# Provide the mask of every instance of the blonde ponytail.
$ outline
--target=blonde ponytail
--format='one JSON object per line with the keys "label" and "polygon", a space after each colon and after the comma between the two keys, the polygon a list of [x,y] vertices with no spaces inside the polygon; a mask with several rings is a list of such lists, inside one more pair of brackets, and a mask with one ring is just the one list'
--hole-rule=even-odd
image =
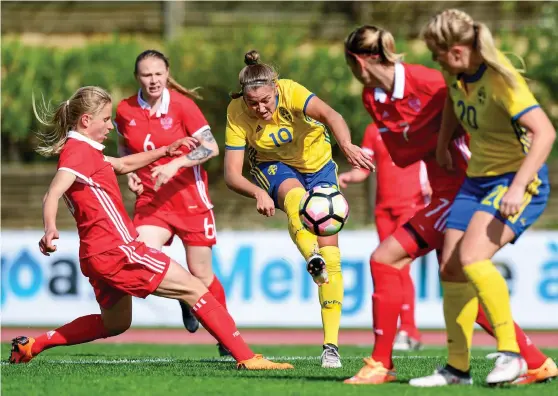
{"label": "blonde ponytail", "polygon": [[499,51],[496,47],[494,43],[493,37],[488,27],[484,24],[479,22],[475,22],[468,14],[460,10],[454,9],[448,9],[434,16],[423,29],[422,36],[430,50],[435,53],[441,50],[447,51],[455,44],[470,45],[473,50],[478,52],[487,66],[500,74],[506,83],[514,89],[517,85],[516,71],[510,62],[506,60],[503,62],[499,55]]}
{"label": "blonde ponytail", "polygon": [[68,132],[73,129],[76,129],[80,118],[84,114],[96,115],[108,104],[112,102],[110,94],[100,87],[89,86],[78,89],[71,98],[59,104],[55,109],[51,109],[49,104],[45,103],[44,96],[42,102],[42,109],[38,109],[35,103],[34,92],[32,98],[32,105],[35,116],[40,123],[47,128],[35,134],[40,142],[35,151],[43,156],[48,157],[60,153],[67,139]]}

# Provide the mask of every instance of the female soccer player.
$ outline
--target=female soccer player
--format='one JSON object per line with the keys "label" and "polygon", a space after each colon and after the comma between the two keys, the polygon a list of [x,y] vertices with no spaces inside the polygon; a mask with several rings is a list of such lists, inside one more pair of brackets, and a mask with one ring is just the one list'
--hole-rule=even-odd
{"label": "female soccer player", "polygon": [[[300,84],[291,80],[279,79],[274,69],[266,64],[259,63],[259,55],[255,50],[245,54],[245,66],[239,74],[240,92],[233,94],[227,112],[225,167],[225,180],[229,188],[238,193],[255,199],[258,212],[267,217],[274,215],[276,207],[287,213],[289,234],[307,262],[308,271],[319,286],[319,294],[324,332],[322,367],[331,368],[342,367],[338,350],[338,336],[343,296],[343,284],[337,235],[318,238],[304,228],[299,218],[299,204],[306,191],[316,186],[337,186],[337,168],[332,159],[330,138],[326,125],[330,127],[342,151],[352,165],[372,170],[373,166],[368,156],[357,146],[352,144],[349,130],[343,118],[334,110]],[[251,175],[257,185],[252,183],[242,175],[245,151],[247,144]]]}
{"label": "female soccer player", "polygon": [[[372,26],[363,26],[350,33],[345,42],[346,59],[355,77],[364,84],[363,103],[378,126],[383,141],[396,165],[403,167],[424,159],[433,193],[430,204],[415,214],[410,220],[382,242],[372,254],[370,264],[374,287],[373,302],[373,313],[375,341],[372,357],[365,359],[365,366],[353,377],[345,382],[361,384],[376,384],[394,381],[396,376],[392,360],[392,347],[397,327],[397,317],[402,305],[401,269],[409,264],[413,259],[442,248],[444,239],[444,231],[449,213],[449,208],[464,179],[470,153],[467,144],[467,137],[462,127],[448,125],[442,114],[448,92],[441,72],[423,66],[403,63],[395,52],[394,38],[388,31]],[[439,257],[441,267],[440,272],[444,294],[444,311],[446,319],[456,314],[452,307],[461,299],[468,287],[468,280],[457,263],[458,259],[455,249],[443,249]],[[449,363],[453,373],[469,373],[469,348],[472,332],[464,334],[454,320],[447,321]],[[517,325],[516,336],[522,354],[528,362],[529,368],[544,373],[547,357],[534,346]],[[453,169],[449,170],[438,165],[435,157],[438,133],[442,126],[452,129],[447,142],[453,161]],[[492,334],[491,326],[482,309],[470,309],[471,320],[476,321],[488,332]],[[451,381],[462,384],[471,384],[469,376],[454,376]]]}
{"label": "female soccer player", "polygon": [[[187,90],[169,76],[169,60],[160,52],[148,49],[137,56],[135,63],[134,75],[140,86],[138,93],[120,102],[117,108],[115,122],[120,136],[121,152],[127,154],[145,152],[167,145],[180,138],[187,136],[195,137],[201,143],[186,155],[174,158],[163,158],[128,175],[130,189],[137,194],[134,218],[134,224],[140,236],[140,240],[150,247],[160,251],[165,244],[169,244],[175,234],[180,238],[186,251],[186,261],[190,272],[204,283],[221,304],[226,308],[226,301],[224,289],[212,269],[212,247],[216,242],[215,220],[208,191],[207,174],[201,164],[218,155],[219,149],[205,118],[192,98],[200,98],[195,91]],[[184,324],[188,331],[195,332],[200,324],[192,314],[190,307],[180,302]],[[220,354],[226,354],[225,350],[219,345]],[[152,176],[159,176],[157,185]]]}
{"label": "female soccer player", "polygon": [[[370,123],[365,131],[361,147],[371,155],[375,163],[377,180],[376,187],[375,220],[380,242],[384,240],[400,226],[406,223],[418,211],[428,204],[432,191],[429,183],[425,165],[423,161],[419,161],[402,169],[394,164],[383,142],[376,124]],[[416,326],[415,319],[415,291],[413,281],[410,274],[410,265],[401,270],[403,302],[400,314],[400,327],[394,343],[393,350],[420,350],[420,333]],[[340,186],[344,188],[351,183],[361,183],[369,177],[370,171],[359,168],[353,168],[352,170],[339,175]]]}
{"label": "female soccer player", "polygon": [[[449,9],[434,16],[424,29],[424,38],[434,58],[448,74],[447,82],[449,94],[446,100],[443,116],[445,123],[439,134],[436,156],[441,166],[450,168],[454,157],[447,150],[455,126],[461,124],[471,135],[471,158],[467,171],[467,176],[453,203],[447,221],[444,249],[456,252],[458,261],[470,282],[463,285],[461,298],[453,300],[450,315],[446,312],[447,327],[459,327],[469,340],[473,330],[473,321],[479,300],[485,309],[496,336],[498,353],[492,355],[496,358],[495,367],[486,378],[487,384],[535,382],[558,374],[555,363],[549,359],[545,378],[540,377],[543,373],[528,370],[526,363],[520,355],[511,312],[509,293],[505,280],[490,260],[507,243],[514,243],[529,226],[542,214],[547,203],[550,189],[546,161],[556,136],[555,129],[529,89],[525,81],[503,54],[496,49],[489,29],[460,10]],[[446,368],[438,370],[431,376],[413,380],[413,384],[419,386],[436,386],[456,383],[450,379],[456,376],[465,377],[467,373],[452,373],[454,366],[449,362]]]}
{"label": "female soccer player", "polygon": [[44,350],[56,346],[79,344],[120,334],[129,328],[132,318],[132,296],[144,298],[151,294],[183,301],[193,307],[195,316],[213,336],[229,350],[238,363],[238,368],[255,369],[289,369],[292,365],[273,363],[253,353],[240,336],[232,318],[201,281],[160,251],[148,247],[137,239],[138,235],[124,207],[115,174],[124,174],[136,170],[177,151],[181,141],[145,152],[119,158],[104,157],[102,143],[113,128],[112,119],[112,100],[107,92],[97,87],[82,87],[70,99],[61,103],[45,123],[47,128],[43,135],[43,145],[37,150],[44,155],[59,154],[58,170],[44,198],[43,211],[45,234],[39,242],[40,251],[47,256],[56,251],[53,241],[59,237],[56,225],[56,217],[59,199],[63,197],[77,224],[80,241],[80,266],[83,274],[89,278],[102,314],[85,316],[36,338],[18,337],[12,341],[10,363],[26,363]]}

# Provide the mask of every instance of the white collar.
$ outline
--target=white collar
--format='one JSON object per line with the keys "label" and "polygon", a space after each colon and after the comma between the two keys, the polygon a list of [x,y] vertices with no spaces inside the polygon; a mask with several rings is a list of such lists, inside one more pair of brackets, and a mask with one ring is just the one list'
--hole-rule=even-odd
{"label": "white collar", "polygon": [[395,63],[394,78],[394,87],[392,96],[392,100],[395,99],[401,99],[404,97],[405,81],[405,68],[401,62]]}
{"label": "white collar", "polygon": [[[169,109],[170,101],[170,93],[168,89],[164,88],[162,95],[161,103],[157,111],[156,116],[159,117],[163,114],[167,114]],[[151,106],[142,98],[141,94],[142,90],[141,91],[141,87],[138,91],[137,99],[139,104],[142,109],[151,109]]]}
{"label": "white collar", "polygon": [[105,146],[97,142],[96,142],[82,134],[78,132],[71,130],[73,131],[69,131],[67,137],[82,141],[89,144],[90,145],[94,148],[100,151],[102,151],[105,147]]}

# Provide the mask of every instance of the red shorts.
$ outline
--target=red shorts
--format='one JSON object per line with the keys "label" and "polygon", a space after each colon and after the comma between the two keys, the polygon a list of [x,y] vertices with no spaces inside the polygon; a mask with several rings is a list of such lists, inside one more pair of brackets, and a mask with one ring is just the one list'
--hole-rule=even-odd
{"label": "red shorts", "polygon": [[419,211],[407,222],[398,228],[393,235],[403,247],[410,257],[414,259],[425,255],[434,249],[439,250],[443,247],[443,242],[445,227],[455,195],[456,194],[448,194],[444,195],[433,196],[430,204]]}
{"label": "red shorts", "polygon": [[416,212],[423,207],[410,207],[402,209],[396,209],[387,207],[385,208],[376,208],[375,213],[375,222],[380,242],[381,242],[394,233],[396,229],[404,224],[411,219]]}
{"label": "red shorts", "polygon": [[136,211],[133,221],[136,228],[143,225],[148,225],[157,226],[169,230],[171,236],[165,245],[169,247],[175,234],[188,246],[206,246],[210,247],[216,244],[216,230],[214,214],[212,210],[199,214],[182,214],[170,212],[155,212],[142,209]]}
{"label": "red shorts", "polygon": [[148,247],[142,242],[134,241],[128,244],[124,244],[105,252],[79,260],[82,273],[87,276],[94,290],[97,301],[102,308],[109,309],[113,306],[124,296],[131,295],[136,297],[145,298],[156,290],[163,279],[169,267],[170,258],[160,251]]}

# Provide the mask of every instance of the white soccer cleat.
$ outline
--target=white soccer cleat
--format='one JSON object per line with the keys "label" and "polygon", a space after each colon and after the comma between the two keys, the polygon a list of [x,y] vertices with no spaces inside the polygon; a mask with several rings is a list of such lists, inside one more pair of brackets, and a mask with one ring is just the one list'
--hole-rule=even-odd
{"label": "white soccer cleat", "polygon": [[487,355],[487,358],[492,359],[496,359],[494,368],[488,375],[485,382],[489,385],[494,385],[510,383],[527,373],[527,363],[519,354],[506,352],[498,352]]}
{"label": "white soccer cleat", "polygon": [[321,355],[321,364],[323,368],[341,368],[342,366],[340,355],[338,351],[338,347],[332,344],[324,344],[323,347],[323,351]]}
{"label": "white soccer cleat", "polygon": [[329,282],[328,277],[327,269],[326,268],[326,264],[322,256],[318,254],[313,254],[307,261],[307,269],[308,273],[312,276],[314,282],[319,286]]}
{"label": "white soccer cleat", "polygon": [[422,346],[419,341],[410,337],[406,331],[400,331],[397,335],[393,346],[393,350],[400,351],[413,351],[420,350]]}
{"label": "white soccer cleat", "polygon": [[411,379],[409,382],[410,385],[416,387],[438,387],[452,385],[473,385],[473,380],[469,377],[464,377],[458,376],[452,373],[446,368],[438,367],[432,375],[418,378]]}

